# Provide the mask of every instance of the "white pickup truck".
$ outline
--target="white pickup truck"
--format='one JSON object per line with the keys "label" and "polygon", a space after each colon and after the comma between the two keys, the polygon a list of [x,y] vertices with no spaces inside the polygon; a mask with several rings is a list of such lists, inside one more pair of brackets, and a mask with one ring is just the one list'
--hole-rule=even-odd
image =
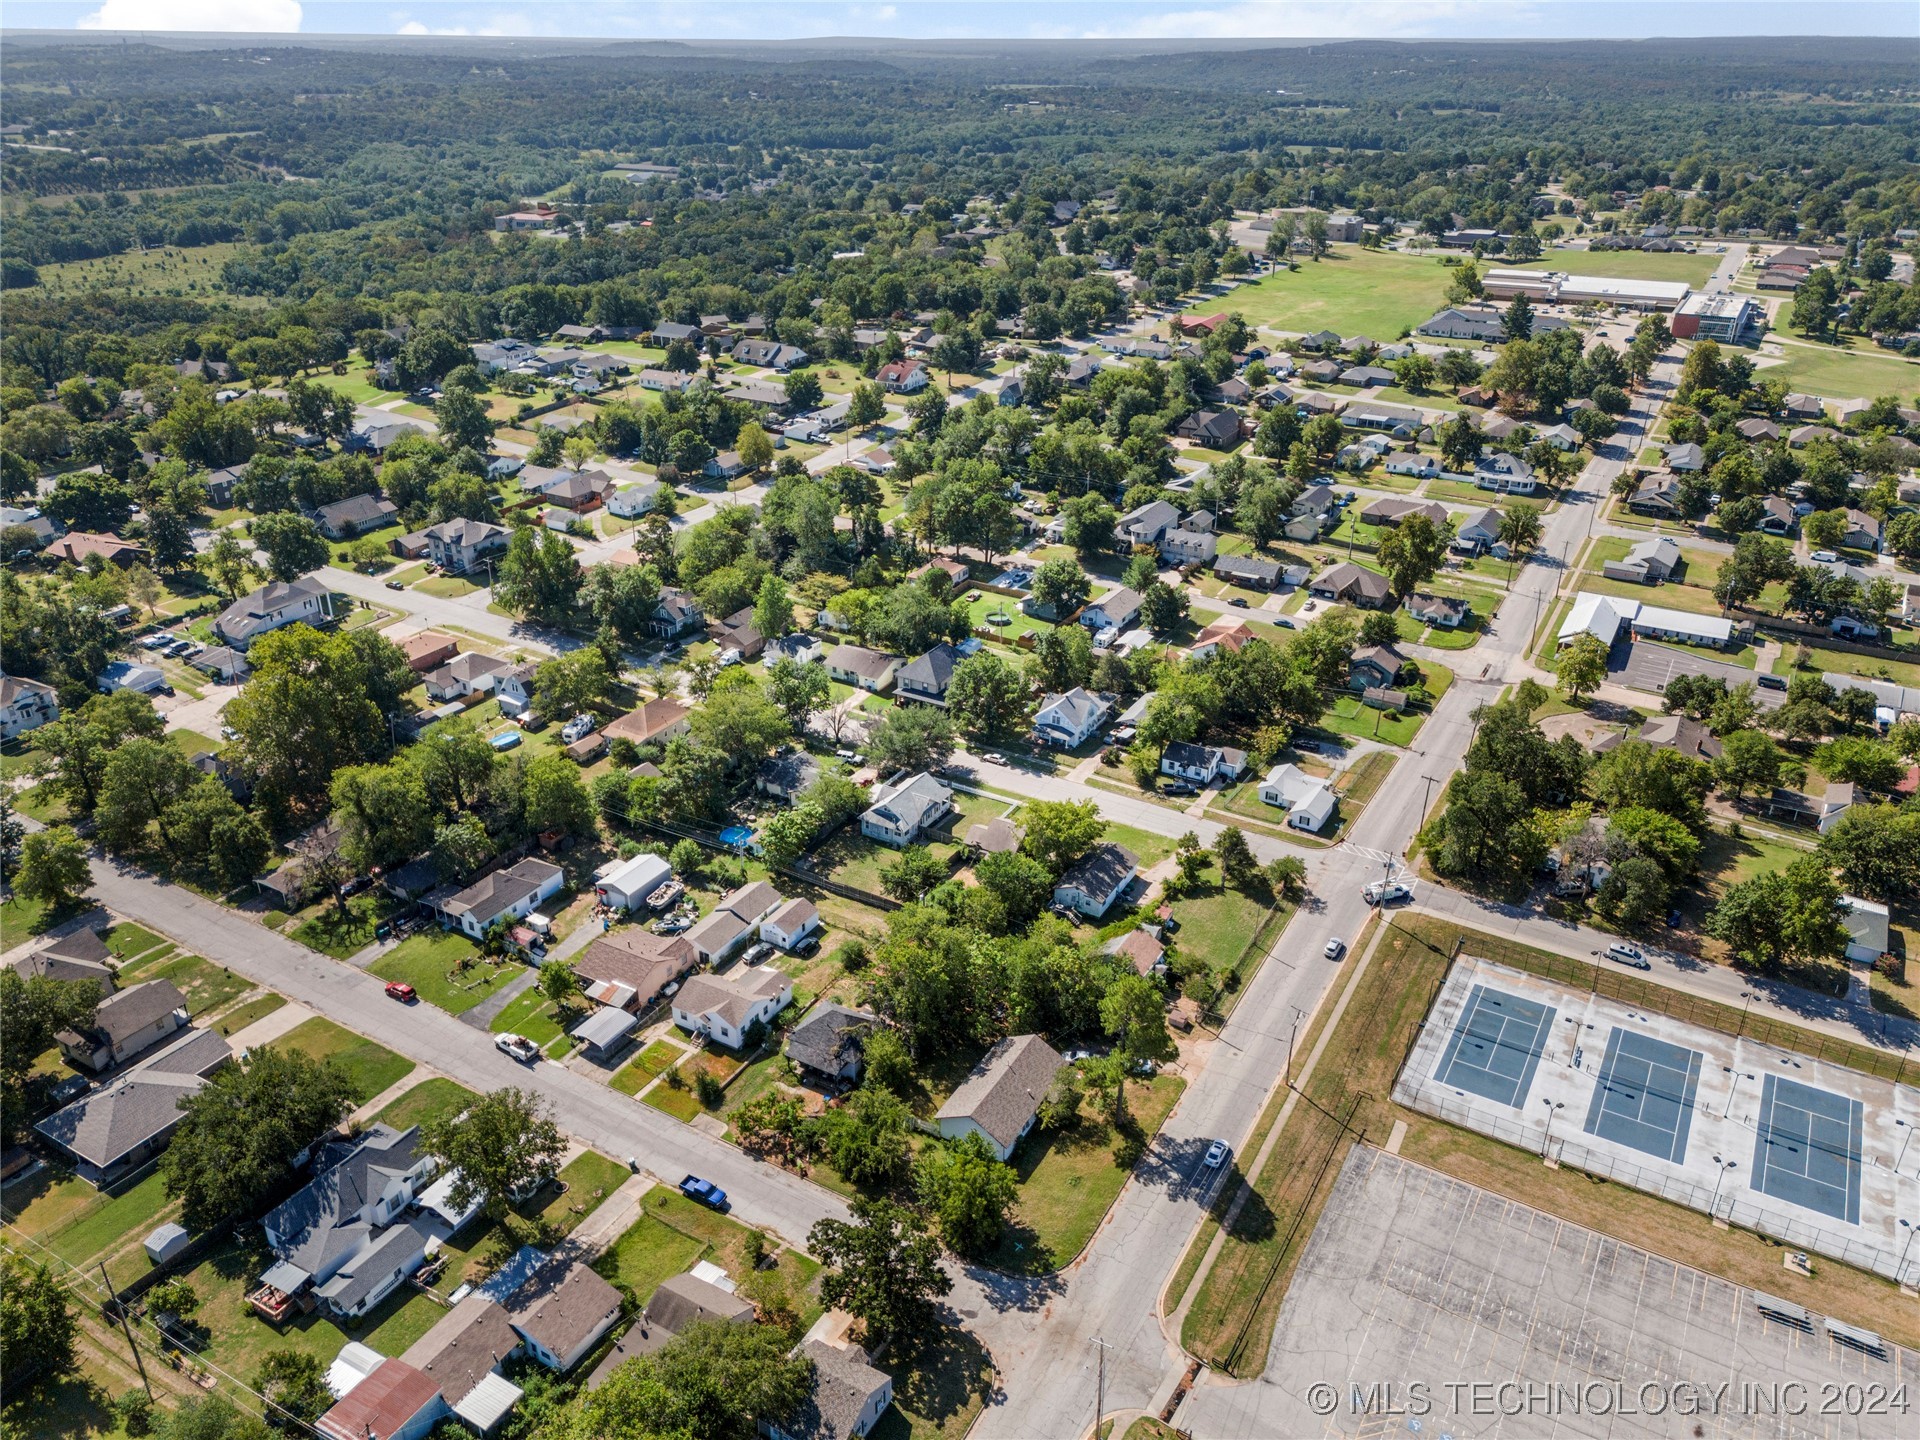
{"label": "white pickup truck", "polygon": [[1369,906],[1380,906],[1411,898],[1412,892],[1410,886],[1393,880],[1392,882],[1374,882],[1365,887],[1363,897]]}

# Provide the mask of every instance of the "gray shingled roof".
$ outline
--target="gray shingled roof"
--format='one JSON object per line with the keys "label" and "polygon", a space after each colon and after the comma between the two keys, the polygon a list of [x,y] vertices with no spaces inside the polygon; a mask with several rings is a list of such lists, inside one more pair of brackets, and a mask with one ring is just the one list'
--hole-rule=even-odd
{"label": "gray shingled roof", "polygon": [[969,1119],[1002,1146],[1012,1146],[1036,1111],[1065,1060],[1040,1036],[1031,1034],[1005,1038],[994,1046],[938,1111],[937,1119]]}
{"label": "gray shingled roof", "polygon": [[212,1031],[194,1030],[149,1060],[39,1122],[34,1129],[70,1153],[103,1169],[180,1120],[179,1102],[202,1088],[206,1077],[231,1057],[231,1050],[225,1039]]}
{"label": "gray shingled roof", "polygon": [[829,1075],[838,1073],[847,1062],[859,1054],[866,1034],[880,1023],[878,1015],[835,1004],[828,1004],[818,1008],[794,1027],[787,1040],[786,1051],[792,1060]]}
{"label": "gray shingled roof", "polygon": [[887,1376],[867,1363],[864,1352],[854,1347],[842,1348],[811,1339],[803,1344],[800,1352],[815,1363],[810,1392],[794,1413],[778,1422],[781,1433],[795,1440],[850,1440],[854,1426],[871,1396],[889,1382]]}

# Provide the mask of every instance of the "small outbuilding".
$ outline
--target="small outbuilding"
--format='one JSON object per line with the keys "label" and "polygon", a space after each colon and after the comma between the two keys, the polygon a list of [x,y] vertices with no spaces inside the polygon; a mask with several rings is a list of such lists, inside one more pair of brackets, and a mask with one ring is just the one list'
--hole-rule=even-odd
{"label": "small outbuilding", "polygon": [[159,1226],[146,1238],[145,1249],[151,1262],[156,1266],[164,1265],[176,1258],[189,1247],[192,1241],[187,1230],[177,1223],[169,1222]]}

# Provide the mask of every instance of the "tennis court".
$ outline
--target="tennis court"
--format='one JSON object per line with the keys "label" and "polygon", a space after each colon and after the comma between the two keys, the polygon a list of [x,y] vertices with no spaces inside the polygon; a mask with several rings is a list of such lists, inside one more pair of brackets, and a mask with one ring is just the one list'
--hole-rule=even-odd
{"label": "tennis court", "polygon": [[1524,1104],[1555,1013],[1552,1008],[1488,986],[1475,986],[1434,1076],[1439,1082],[1516,1109]]}
{"label": "tennis court", "polygon": [[1754,1189],[1851,1225],[1860,1222],[1863,1108],[1859,1100],[1818,1089],[1771,1073],[1765,1079],[1757,1127],[1752,1183]]}
{"label": "tennis court", "polygon": [[1920,1241],[1908,1246],[1920,1160],[1920,1134],[1920,1090],[1743,1036],[1723,1033],[1467,955],[1457,959],[1394,1086],[1396,1102],[1570,1167],[1617,1181],[1781,1241],[1882,1275],[1920,1282]]}
{"label": "tennis court", "polygon": [[1702,1062],[1700,1052],[1617,1026],[1612,1030],[1584,1126],[1586,1132],[1676,1164],[1684,1160]]}

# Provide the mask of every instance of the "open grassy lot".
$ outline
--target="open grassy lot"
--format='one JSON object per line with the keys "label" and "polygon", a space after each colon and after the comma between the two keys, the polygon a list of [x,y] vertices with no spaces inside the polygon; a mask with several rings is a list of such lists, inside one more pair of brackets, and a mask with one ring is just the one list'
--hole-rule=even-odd
{"label": "open grassy lot", "polygon": [[172,981],[187,999],[190,1014],[197,1019],[228,1004],[252,988],[252,982],[197,956],[178,955],[141,972],[141,981],[162,979]]}
{"label": "open grassy lot", "polygon": [[1329,328],[1345,335],[1365,333],[1378,340],[1392,340],[1430,316],[1442,305],[1451,271],[1436,258],[1364,250],[1356,246],[1337,245],[1329,257],[1318,262],[1302,260],[1298,272],[1278,272],[1195,308],[1197,313],[1240,313],[1248,323],[1302,334]]}
{"label": "open grassy lot", "polygon": [[[1808,668],[1814,672],[1831,671],[1893,681],[1905,685],[1920,685],[1920,662],[1876,655],[1864,655],[1813,644]],[[1796,646],[1790,645],[1782,648],[1773,665],[1773,673],[1789,674],[1793,671]]]}
{"label": "open grassy lot", "polygon": [[458,1114],[480,1097],[455,1081],[440,1077],[433,1077],[422,1082],[382,1108],[376,1119],[399,1130]]}
{"label": "open grassy lot", "polygon": [[1036,1130],[1015,1154],[1012,1161],[1019,1184],[1018,1198],[1005,1237],[987,1263],[1014,1273],[1037,1274],[1059,1270],[1080,1254],[1126,1183],[1133,1167],[1122,1162],[1128,1142],[1149,1143],[1186,1086],[1180,1077],[1160,1074],[1149,1081],[1127,1084],[1127,1119],[1117,1127],[1108,1112],[1091,1100],[1083,1102],[1077,1124],[1070,1130]]}
{"label": "open grassy lot", "polygon": [[382,980],[399,980],[412,984],[423,1002],[436,1005],[452,1014],[460,1014],[481,1002],[526,969],[517,961],[496,962],[485,959],[471,940],[458,932],[429,929],[410,936],[368,969]]}
{"label": "open grassy lot", "polygon": [[267,993],[255,997],[219,1015],[216,1028],[223,1035],[236,1035],[248,1026],[283,1007],[286,1002],[284,997],[277,994]]}
{"label": "open grassy lot", "polygon": [[[248,248],[232,241],[188,248],[168,246],[84,260],[38,265],[42,289],[51,296],[74,296],[101,289],[138,297],[227,294],[220,283],[220,272],[227,261]],[[238,303],[266,304],[265,298],[227,296]]]}
{"label": "open grassy lot", "polygon": [[565,1034],[564,1024],[576,1023],[586,1011],[578,1005],[563,1012],[555,1007],[536,986],[510,1000],[488,1027],[494,1033],[517,1033],[555,1054],[564,1053],[564,1047],[557,1044]]}
{"label": "open grassy lot", "polygon": [[[898,857],[898,851],[861,835],[855,825],[843,828],[811,858],[811,864],[840,883],[878,893],[881,889],[881,871]],[[937,826],[924,833],[921,841],[932,853],[944,859],[954,854],[960,847],[969,826],[1006,814],[1007,804],[990,796],[955,792],[953,812]]]}
{"label": "open grassy lot", "polygon": [[1664,281],[1683,281],[1696,288],[1703,286],[1715,271],[1721,257],[1711,254],[1646,252],[1630,251],[1549,249],[1540,260],[1508,267],[1576,275]]}
{"label": "open grassy lot", "polygon": [[1858,397],[1872,399],[1884,395],[1899,395],[1903,404],[1911,404],[1915,395],[1920,393],[1920,363],[1906,360],[1855,336],[1848,347],[1826,345],[1787,336],[1776,336],[1784,356],[1782,363],[1756,366],[1756,378],[1781,379],[1790,390],[1839,399]]}
{"label": "open grassy lot", "polygon": [[88,1204],[69,1221],[46,1237],[50,1249],[69,1264],[80,1266],[116,1247],[123,1237],[137,1231],[142,1239],[167,1203],[162,1176],[155,1172],[114,1196],[93,1190],[95,1202]]}
{"label": "open grassy lot", "polygon": [[317,1060],[330,1059],[346,1071],[351,1080],[356,1101],[363,1103],[395,1084],[414,1069],[413,1062],[322,1017],[313,1017],[272,1043],[277,1047],[300,1051]]}

